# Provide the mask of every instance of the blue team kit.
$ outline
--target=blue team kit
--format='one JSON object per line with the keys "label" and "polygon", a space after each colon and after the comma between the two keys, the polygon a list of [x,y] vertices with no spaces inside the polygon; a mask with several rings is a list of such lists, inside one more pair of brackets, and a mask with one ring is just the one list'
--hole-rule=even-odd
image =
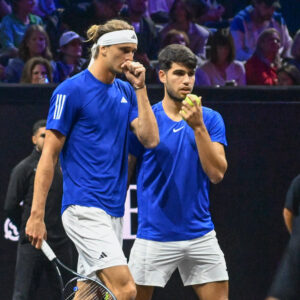
{"label": "blue team kit", "polygon": [[[137,167],[138,215],[138,230],[137,237],[157,241],[175,241],[188,240],[202,236],[214,229],[209,210],[209,179],[201,167],[193,130],[184,120],[177,122],[170,119],[165,113],[161,101],[152,107],[158,124],[160,135],[160,143],[155,149],[145,149],[134,135],[130,133],[129,152],[137,157]],[[210,108],[202,107],[204,122],[212,141],[227,145],[224,122],[220,114]]]}
{"label": "blue team kit", "polygon": [[126,196],[126,183],[128,164],[128,135],[130,122],[137,118],[137,102],[135,92],[129,83],[117,79],[111,84],[105,84],[97,80],[88,69],[65,81],[57,87],[52,96],[46,128],[58,131],[67,137],[60,156],[63,175],[63,191],[62,212],[70,205],[77,205],[98,207],[104,210],[109,214],[116,217],[121,217],[124,213],[124,200]]}

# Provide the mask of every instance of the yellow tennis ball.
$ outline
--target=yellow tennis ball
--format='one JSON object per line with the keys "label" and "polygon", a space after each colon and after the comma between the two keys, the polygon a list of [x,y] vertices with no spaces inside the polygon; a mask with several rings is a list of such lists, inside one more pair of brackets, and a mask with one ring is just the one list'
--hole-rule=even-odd
{"label": "yellow tennis ball", "polygon": [[188,104],[192,106],[194,105],[190,98],[193,98],[191,99],[196,100],[197,104],[200,104],[201,100],[200,102],[201,97],[196,96],[198,95],[192,94],[188,94],[186,98],[185,99],[185,100]]}

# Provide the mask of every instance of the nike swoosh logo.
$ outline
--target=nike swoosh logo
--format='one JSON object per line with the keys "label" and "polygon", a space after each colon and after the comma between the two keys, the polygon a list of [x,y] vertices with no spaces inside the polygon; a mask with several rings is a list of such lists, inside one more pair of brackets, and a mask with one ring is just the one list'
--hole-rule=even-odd
{"label": "nike swoosh logo", "polygon": [[175,133],[183,129],[184,127],[183,125],[182,127],[175,129],[174,127],[173,132]]}

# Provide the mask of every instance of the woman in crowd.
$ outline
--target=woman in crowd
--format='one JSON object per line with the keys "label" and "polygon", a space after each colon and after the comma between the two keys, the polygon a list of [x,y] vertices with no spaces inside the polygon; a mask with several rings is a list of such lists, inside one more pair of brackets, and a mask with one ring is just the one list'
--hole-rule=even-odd
{"label": "woman in crowd", "polygon": [[297,68],[297,67],[291,64],[284,64],[283,66],[279,68],[277,72],[278,82],[277,84],[283,86],[289,86],[296,85],[300,85],[300,72]]}
{"label": "woman in crowd", "polygon": [[[214,33],[211,39],[210,57],[208,61],[204,63],[202,67],[196,71],[196,85],[206,85],[205,83],[208,79],[208,85],[214,86],[217,85],[223,86],[228,84],[237,85],[245,85],[245,71],[244,66],[241,62],[234,60],[235,56],[235,51],[233,39],[230,33],[229,29],[221,29]],[[206,74],[207,79],[205,77]]]}
{"label": "woman in crowd", "polygon": [[63,33],[59,41],[60,46],[59,55],[59,59],[56,63],[56,69],[54,81],[57,82],[62,82],[67,78],[72,76],[83,70],[86,65],[86,59],[82,58],[82,41],[80,36],[76,33],[72,31],[67,32]]}
{"label": "woman in crowd", "polygon": [[52,82],[52,70],[50,62],[46,59],[42,57],[33,57],[27,61],[22,72],[21,83],[31,83],[33,84],[48,83]]}
{"label": "woman in crowd", "polygon": [[280,66],[281,62],[279,51],[281,43],[280,40],[280,36],[277,30],[273,28],[268,28],[263,31],[258,38],[256,49],[252,57],[247,61],[245,65],[246,73],[246,80],[248,85],[276,85],[278,80],[277,75],[277,70]]}
{"label": "woman in crowd", "polygon": [[205,51],[205,47],[210,33],[207,29],[191,21],[191,16],[187,8],[186,4],[184,0],[175,0],[170,10],[170,22],[162,29],[161,34],[161,39],[163,40],[165,36],[171,29],[175,29],[186,32],[190,40],[190,48],[194,53],[200,57],[205,58],[206,54]]}
{"label": "woman in crowd", "polygon": [[[22,41],[19,48],[19,52],[17,58],[10,59],[6,68],[5,73],[5,81],[11,83],[15,83],[20,82],[20,80],[24,65],[30,58],[39,56],[51,61],[52,55],[50,48],[49,39],[47,33],[41,25],[33,25],[28,28]],[[51,64],[53,69],[55,67],[55,63],[52,60]]]}

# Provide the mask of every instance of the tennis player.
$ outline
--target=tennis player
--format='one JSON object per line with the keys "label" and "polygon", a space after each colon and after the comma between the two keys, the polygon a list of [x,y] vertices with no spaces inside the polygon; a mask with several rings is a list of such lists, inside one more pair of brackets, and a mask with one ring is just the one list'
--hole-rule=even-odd
{"label": "tennis player", "polygon": [[226,142],[224,122],[220,114],[213,110],[198,104],[191,95],[192,106],[184,99],[193,90],[197,60],[194,54],[186,46],[173,44],[166,47],[159,53],[159,77],[164,86],[164,99],[153,106],[153,110],[157,120],[160,134],[160,143],[154,149],[146,149],[134,136],[130,135],[130,173],[135,160],[137,164],[138,226],[137,238],[131,250],[129,266],[131,272],[137,285],[137,300],[150,300],[155,286],[164,287],[175,269],[178,268],[184,285],[193,287],[199,299],[212,300],[228,300],[228,276],[224,256],[219,246],[209,210],[209,188],[210,182],[217,183],[223,179],[227,166],[224,149]]}
{"label": "tennis player", "polygon": [[[32,210],[26,228],[26,233],[34,247],[41,248],[42,239],[46,239],[46,230],[44,222],[45,201],[53,176],[53,171],[60,152],[63,177],[62,221],[67,234],[74,243],[79,253],[78,264],[78,272],[82,275],[90,277],[98,276],[107,287],[112,290],[118,300],[135,299],[136,289],[122,250],[122,219],[126,194],[128,145],[128,129],[131,129],[143,146],[150,148],[155,147],[159,141],[158,127],[148,99],[145,84],[145,68],[139,63],[133,61],[133,55],[137,48],[137,38],[132,26],[122,20],[111,20],[103,25],[94,25],[87,32],[88,36],[94,43],[92,50],[92,61],[89,68],[60,84],[52,95],[46,129],[46,136],[43,152],[36,173]],[[115,78],[117,73],[124,73],[130,83]]]}

